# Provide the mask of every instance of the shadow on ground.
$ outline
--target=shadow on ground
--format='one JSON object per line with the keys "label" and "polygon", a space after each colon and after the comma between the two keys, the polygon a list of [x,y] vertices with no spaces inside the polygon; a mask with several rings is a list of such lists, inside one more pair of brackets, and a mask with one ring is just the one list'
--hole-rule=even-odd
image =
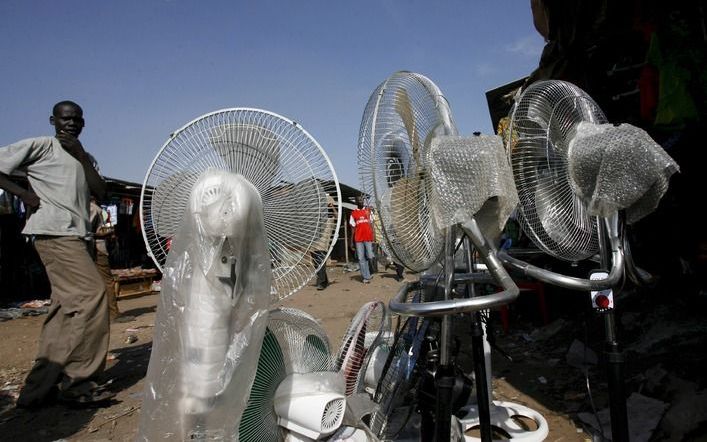
{"label": "shadow on ground", "polygon": [[[71,436],[83,430],[95,415],[102,414],[106,418],[104,423],[109,424],[114,416],[106,412],[107,408],[70,408],[63,405],[56,404],[35,410],[29,410],[10,408],[0,414],[0,426],[3,440],[40,441],[53,441]],[[145,376],[151,349],[151,343],[141,345],[119,348],[111,351],[116,357],[115,362],[103,373],[101,381],[109,383],[109,390],[116,393],[129,388]],[[87,432],[92,432],[90,427]],[[116,405],[114,403],[105,405]]]}

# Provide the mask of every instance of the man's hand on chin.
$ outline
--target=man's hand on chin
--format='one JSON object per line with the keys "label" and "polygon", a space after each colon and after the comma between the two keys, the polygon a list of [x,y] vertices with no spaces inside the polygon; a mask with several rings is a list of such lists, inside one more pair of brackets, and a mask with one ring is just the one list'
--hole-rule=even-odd
{"label": "man's hand on chin", "polygon": [[86,154],[86,153],[81,143],[78,138],[73,135],[66,132],[59,132],[56,136],[65,151],[71,155],[79,161],[82,161]]}

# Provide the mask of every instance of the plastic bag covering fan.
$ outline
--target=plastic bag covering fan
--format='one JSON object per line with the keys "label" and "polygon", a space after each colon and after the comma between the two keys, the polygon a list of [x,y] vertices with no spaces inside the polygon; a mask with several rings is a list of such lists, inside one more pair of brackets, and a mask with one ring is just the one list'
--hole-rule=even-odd
{"label": "plastic bag covering fan", "polygon": [[512,174],[501,138],[497,136],[478,135],[470,138],[449,136],[435,137],[432,141],[428,158],[430,174],[433,184],[431,203],[437,224],[446,227],[466,222],[474,216],[479,224],[481,231],[493,238],[500,234],[509,216],[519,202]]}
{"label": "plastic bag covering fan", "polygon": [[637,221],[654,210],[667,190],[670,176],[679,169],[674,160],[643,130],[629,124],[623,124],[616,126],[609,124],[597,125],[583,122],[578,125],[576,133],[569,146],[569,168],[570,182],[574,191],[585,202],[589,215],[606,217],[619,210],[626,210],[626,222],[632,223]]}
{"label": "plastic bag covering fan", "polygon": [[422,75],[409,72],[396,72],[375,89],[365,108],[359,133],[358,150],[359,175],[363,191],[372,196],[381,223],[386,249],[390,251],[394,259],[414,271],[423,271],[437,261],[443,249],[443,237],[433,218],[427,203],[431,190],[426,163],[426,155],[433,137],[441,135],[453,135],[457,133],[447,102],[436,85],[430,80]]}
{"label": "plastic bag covering fan", "polygon": [[256,188],[242,176],[223,171],[210,171],[203,174],[196,182],[187,201],[186,215],[171,245],[172,249],[163,268],[162,288],[155,324],[154,342],[146,378],[145,395],[141,412],[138,440],[230,440],[237,432],[240,416],[245,407],[267,323],[267,310],[270,303],[271,265],[266,243],[260,195]]}
{"label": "plastic bag covering fan", "polygon": [[[146,174],[141,199],[141,217],[144,237],[149,250],[158,267],[162,268],[173,237],[182,221],[190,192],[201,173],[209,169],[224,170],[241,175],[251,182],[261,195],[266,233],[272,268],[272,290],[275,296],[281,299],[293,293],[304,285],[317,270],[309,252],[320,249],[329,252],[337,236],[340,223],[340,191],[336,175],[327,156],[317,142],[299,124],[273,113],[257,109],[236,108],[218,111],[199,117],[174,133],[160,150]],[[333,196],[336,202],[338,215],[334,229],[328,221],[327,194]]]}
{"label": "plastic bag covering fan", "polygon": [[604,114],[592,99],[578,87],[564,81],[540,81],[529,86],[520,97],[511,113],[510,141],[507,148],[519,199],[518,216],[524,231],[539,248],[558,258],[570,261],[576,261],[588,258],[596,253],[599,247],[596,218],[590,215],[580,197],[573,191],[568,172],[568,148],[579,123],[584,122],[595,124],[607,123]]}
{"label": "plastic bag covering fan", "polygon": [[[333,358],[331,354],[328,338],[315,319],[306,313],[296,309],[282,307],[271,311],[260,354],[255,372],[255,376],[246,408],[243,412],[238,433],[240,442],[259,441],[265,442],[284,440],[283,428],[278,427],[278,418],[274,412],[275,392],[282,381],[289,375],[296,373],[307,373],[333,371]],[[343,378],[341,382],[343,388]]]}

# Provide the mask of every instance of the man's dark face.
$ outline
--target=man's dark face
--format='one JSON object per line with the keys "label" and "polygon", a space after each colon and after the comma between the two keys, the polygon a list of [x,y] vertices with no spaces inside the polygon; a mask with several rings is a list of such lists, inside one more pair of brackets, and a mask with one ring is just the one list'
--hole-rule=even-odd
{"label": "man's dark face", "polygon": [[64,132],[73,135],[74,137],[78,137],[84,126],[84,122],[82,110],[80,107],[68,104],[65,104],[57,108],[55,113],[50,118],[50,124],[54,125],[56,134]]}

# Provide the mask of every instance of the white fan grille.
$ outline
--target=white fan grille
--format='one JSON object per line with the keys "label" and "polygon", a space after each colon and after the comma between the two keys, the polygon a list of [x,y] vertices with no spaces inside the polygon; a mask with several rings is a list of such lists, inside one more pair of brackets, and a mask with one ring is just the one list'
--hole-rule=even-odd
{"label": "white fan grille", "polygon": [[359,133],[358,150],[359,172],[362,190],[373,197],[381,224],[386,247],[397,261],[414,271],[425,270],[436,261],[443,249],[443,238],[433,219],[428,202],[431,191],[431,183],[427,176],[425,157],[432,137],[439,135],[455,135],[456,130],[448,104],[435,84],[422,75],[408,72],[397,72],[376,88],[366,105]]}
{"label": "white fan grille", "polygon": [[[154,160],[145,178],[141,200],[141,219],[145,241],[153,258],[160,269],[164,263],[172,236],[176,233],[184,216],[192,187],[202,172],[211,169],[225,170],[242,175],[260,191],[264,209],[264,220],[271,258],[273,281],[272,291],[280,300],[301,288],[318,270],[309,252],[323,250],[329,253],[338,234],[341,212],[338,180],[329,159],[316,141],[296,123],[276,114],[256,109],[237,108],[218,111],[198,118],[171,135]],[[338,216],[334,228],[328,221],[327,194],[332,196],[337,206]]]}
{"label": "white fan grille", "polygon": [[321,423],[322,432],[330,432],[336,429],[340,425],[342,417],[344,413],[345,405],[345,400],[339,399],[329,402],[325,407]]}
{"label": "white fan grille", "polygon": [[520,202],[518,213],[523,230],[539,248],[558,258],[570,261],[579,261],[594,255],[598,249],[597,221],[587,213],[585,205],[572,189],[568,172],[568,147],[579,122],[606,123],[606,118],[594,101],[579,88],[569,83],[560,81],[542,81],[533,84],[522,94],[512,113],[508,151]]}

